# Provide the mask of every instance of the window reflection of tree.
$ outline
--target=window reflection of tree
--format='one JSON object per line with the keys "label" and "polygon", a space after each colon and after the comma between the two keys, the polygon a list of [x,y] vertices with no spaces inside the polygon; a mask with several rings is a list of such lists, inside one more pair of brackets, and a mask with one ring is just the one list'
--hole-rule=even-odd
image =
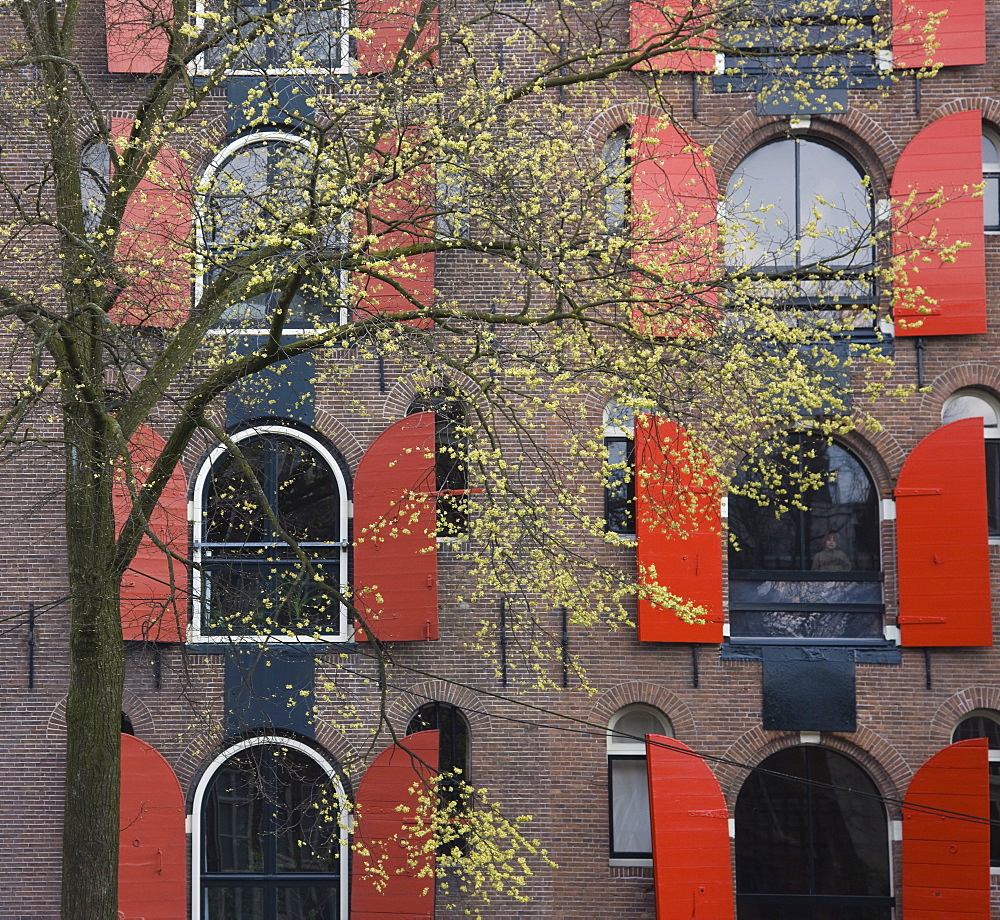
{"label": "window reflection of tree", "polygon": [[737,635],[760,635],[780,637],[874,638],[881,634],[881,589],[879,583],[878,501],[874,485],[866,470],[846,448],[813,435],[798,434],[782,448],[766,450],[747,460],[736,479],[736,493],[730,500],[730,528],[734,541],[730,548],[731,598]]}
{"label": "window reflection of tree", "polygon": [[273,744],[252,745],[228,759],[212,780],[202,808],[204,847],[202,879],[207,916],[214,918],[272,918],[297,916],[334,920],[338,911],[340,876],[340,795],[332,780],[318,763],[301,752]]}

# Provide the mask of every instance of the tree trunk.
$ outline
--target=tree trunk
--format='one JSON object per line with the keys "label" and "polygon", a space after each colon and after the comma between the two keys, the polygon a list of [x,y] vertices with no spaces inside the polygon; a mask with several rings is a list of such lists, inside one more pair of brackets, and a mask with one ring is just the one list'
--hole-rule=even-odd
{"label": "tree trunk", "polygon": [[70,600],[69,686],[66,710],[67,738],[61,917],[65,920],[117,920],[117,891],[119,828],[120,749],[120,717],[124,678],[124,655],[119,612],[120,574],[114,570],[115,526],[112,499],[114,457],[109,456],[100,413],[87,406],[64,406],[66,457],[66,530]]}

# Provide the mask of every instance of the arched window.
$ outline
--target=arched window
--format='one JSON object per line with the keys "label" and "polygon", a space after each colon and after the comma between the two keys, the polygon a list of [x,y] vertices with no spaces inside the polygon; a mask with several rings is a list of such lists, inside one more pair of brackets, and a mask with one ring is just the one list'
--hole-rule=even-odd
{"label": "arched window", "polygon": [[649,734],[673,736],[672,726],[666,716],[653,707],[643,704],[632,704],[617,711],[610,721],[607,736],[609,791],[608,795],[609,807],[610,858],[628,863],[652,859],[652,846],[645,737]]}
{"label": "arched window", "polygon": [[604,515],[607,531],[621,535],[633,535],[635,530],[634,433],[634,411],[613,400],[606,405],[604,411],[604,444],[606,451],[607,467],[605,471]]}
{"label": "arched window", "polygon": [[464,803],[464,789],[469,783],[469,747],[470,735],[467,721],[459,708],[449,703],[434,701],[422,705],[411,719],[407,727],[407,735],[426,730],[437,729],[439,733],[439,755],[438,768],[441,779],[439,790],[441,797],[447,802],[453,802],[460,806]]}
{"label": "arched window", "polygon": [[737,473],[729,503],[730,548],[729,553],[731,634],[735,637],[854,639],[883,637],[883,619],[879,533],[879,506],[876,488],[866,469],[846,447],[813,434],[795,434],[786,445],[749,457]]}
{"label": "arched window", "polygon": [[985,442],[987,479],[986,483],[987,497],[988,532],[991,537],[1000,536],[1000,403],[990,394],[974,388],[956,391],[945,403],[942,412],[942,424],[962,419],[982,418]]}
{"label": "arched window", "polygon": [[609,135],[601,150],[601,189],[603,197],[603,205],[605,232],[610,236],[621,236],[628,230],[630,160],[629,155],[629,145],[630,133],[628,127],[620,127]]}
{"label": "arched window", "polygon": [[971,713],[962,719],[953,732],[952,741],[956,742],[978,738],[984,738],[988,740],[989,754],[990,796],[990,862],[995,872],[1000,870],[1000,713],[992,710],[979,710]]}
{"label": "arched window", "polygon": [[[241,456],[232,455],[223,445],[212,451],[196,479],[195,500],[201,511],[194,528],[195,596],[195,634],[202,641],[226,641],[235,638],[290,640],[336,640],[346,638],[346,612],[333,591],[342,590],[347,584],[347,482],[333,452],[315,436],[288,426],[262,423],[232,436]],[[299,551],[307,557],[308,565],[300,561]]]}
{"label": "arched window", "polygon": [[774,297],[798,307],[812,309],[875,304],[872,269],[876,258],[873,239],[874,205],[870,182],[857,165],[838,149],[816,140],[797,136],[774,141],[755,150],[739,164],[728,183],[726,205],[726,260],[730,271],[744,271],[775,279]]}
{"label": "arched window", "polygon": [[743,784],[735,807],[735,852],[738,920],[827,920],[834,917],[856,920],[889,920],[892,914],[887,816],[875,784],[862,768],[842,754],[817,746],[802,746],[783,750],[765,759]]}
{"label": "arched window", "polygon": [[1000,136],[991,129],[984,129],[982,141],[983,170],[984,192],[983,190],[984,224],[985,230],[991,232],[1000,232]]}
{"label": "arched window", "polygon": [[[261,333],[268,330],[273,313],[290,295],[284,327],[290,330],[342,322],[346,312],[340,293],[342,281],[335,254],[343,247],[342,217],[333,188],[317,177],[318,164],[315,150],[305,138],[285,132],[271,131],[245,135],[230,143],[215,159],[205,172],[199,228],[203,277],[200,291],[210,282],[221,280],[230,284],[232,304],[220,318],[220,326]],[[260,251],[266,241],[271,246],[276,238],[289,248],[269,259],[256,258],[251,266],[239,263],[241,258]],[[303,225],[313,230],[303,234]]]}
{"label": "arched window", "polygon": [[194,802],[192,908],[192,920],[279,920],[296,917],[336,920],[347,916],[347,847],[348,815],[343,787],[333,763],[297,739],[277,737],[250,738],[228,749],[213,762],[196,791]]}
{"label": "arched window", "polygon": [[469,527],[469,489],[468,468],[470,421],[467,405],[449,388],[437,388],[417,395],[408,408],[407,415],[423,412],[433,412],[435,416],[437,514],[437,532],[439,537],[456,539],[467,535]]}

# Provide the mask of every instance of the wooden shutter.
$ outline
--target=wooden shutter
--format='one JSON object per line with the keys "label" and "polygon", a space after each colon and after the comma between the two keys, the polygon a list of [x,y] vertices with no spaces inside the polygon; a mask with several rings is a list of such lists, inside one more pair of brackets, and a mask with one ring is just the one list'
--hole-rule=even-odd
{"label": "wooden shutter", "polygon": [[438,639],[437,555],[435,493],[435,413],[423,411],[396,422],[380,434],[360,461],[355,481],[354,602],[369,632],[382,641]]}
{"label": "wooden shutter", "polygon": [[[134,558],[122,578],[120,602],[124,639],[166,642],[185,642],[189,596],[189,570],[183,562],[170,556],[147,533],[142,538]],[[171,475],[149,520],[149,528],[161,544],[183,559],[188,555],[187,486],[183,470],[178,466]],[[131,512],[132,502],[128,472],[132,477],[131,489],[139,490],[145,482],[165,443],[156,432],[142,425],[130,441],[130,472],[123,463],[116,473],[114,492],[114,507],[117,530],[121,528]]]}
{"label": "wooden shutter", "polygon": [[[893,65],[898,68],[916,68],[934,66],[973,65],[986,63],[985,28],[985,0],[892,0],[892,41]],[[941,17],[937,23],[931,28],[932,17]]]}
{"label": "wooden shutter", "polygon": [[352,862],[350,920],[434,920],[434,851],[424,852],[425,839],[419,835],[414,816],[431,778],[438,771],[439,732],[435,729],[415,733],[382,751],[368,769],[359,785],[356,799],[357,819],[354,836],[355,851]]}
{"label": "wooden shutter", "polygon": [[184,798],[176,776],[162,755],[148,744],[131,735],[122,734],[121,742],[120,841],[118,891],[119,919],[124,920],[179,920],[187,915],[187,851]]}
{"label": "wooden shutter", "polygon": [[698,755],[682,742],[665,736],[649,735],[646,739],[653,852],[653,865],[657,920],[734,920],[735,908],[727,805],[719,784],[711,770]]}
{"label": "wooden shutter", "polygon": [[436,5],[428,4],[425,23],[418,22],[422,5],[421,0],[362,0],[357,6],[357,28],[362,33],[357,40],[357,54],[358,72],[362,74],[388,73],[395,69],[399,53],[411,31],[419,30],[411,57],[400,61],[400,69],[407,69],[418,56],[427,55],[420,63],[423,67],[436,63],[438,39],[438,11]]}
{"label": "wooden shutter", "polygon": [[[421,147],[417,131],[408,131],[403,136],[383,139],[373,151],[368,171],[370,190],[365,209],[354,222],[354,237],[363,241],[362,248],[371,255],[368,269],[356,274],[353,280],[358,293],[354,314],[356,320],[380,314],[407,312],[432,305],[434,298],[434,252],[394,256],[394,252],[404,248],[427,243],[433,240],[435,227],[435,169],[426,158],[427,151]],[[408,322],[419,327],[433,325],[429,320],[416,319]]]}
{"label": "wooden shutter", "polygon": [[902,920],[990,920],[990,829],[988,748],[986,739],[973,739],[953,744],[934,755],[916,772],[907,791],[903,808],[902,875]]}
{"label": "wooden shutter", "polygon": [[173,3],[168,0],[105,0],[107,57],[109,73],[153,74],[161,72],[166,61],[174,17]]}
{"label": "wooden shutter", "polygon": [[[976,197],[976,188],[982,181],[982,124],[980,111],[966,111],[943,117],[921,130],[906,147],[896,165],[891,184],[893,203],[893,257],[906,263],[906,278],[895,284],[894,309],[897,336],[916,336],[982,333],[986,331],[985,243],[982,197]],[[964,247],[942,259],[937,253],[960,242]],[[928,200],[941,202],[938,207],[928,206]]]}
{"label": "wooden shutter", "polygon": [[[116,255],[116,265],[125,281],[110,318],[120,324],[170,328],[181,324],[189,315],[191,291],[190,239],[193,209],[193,190],[187,165],[178,153],[165,145],[157,154],[126,205]],[[127,139],[132,129],[132,120],[115,118],[112,122],[112,135],[121,144]]]}
{"label": "wooden shutter", "polygon": [[942,426],[920,441],[902,466],[896,489],[899,598],[899,621],[904,646],[992,646],[992,629],[984,441],[982,419],[964,419]]}
{"label": "wooden shutter", "polygon": [[660,71],[703,72],[715,70],[716,29],[706,24],[715,21],[709,5],[701,0],[692,3],[687,0],[630,0],[630,39],[632,50],[640,51],[659,42],[668,41],[681,49],[660,54],[641,62],[635,68]]}
{"label": "wooden shutter", "polygon": [[718,231],[717,220],[718,193],[714,172],[703,150],[672,123],[643,115],[633,125],[632,144],[631,230],[635,245],[634,258],[639,267],[650,272],[648,276],[641,271],[635,272],[633,322],[638,330],[657,336],[710,334],[720,283],[717,254]]}
{"label": "wooden shutter", "polygon": [[[637,557],[641,584],[656,584],[705,609],[704,623],[686,623],[672,610],[661,607],[640,595],[638,609],[638,637],[642,641],[691,642],[718,643],[722,641],[723,612],[722,595],[722,551],[719,484],[716,478],[704,474],[706,459],[693,449],[683,428],[673,421],[649,416],[637,416],[635,429]],[[655,568],[655,582],[650,571]]]}

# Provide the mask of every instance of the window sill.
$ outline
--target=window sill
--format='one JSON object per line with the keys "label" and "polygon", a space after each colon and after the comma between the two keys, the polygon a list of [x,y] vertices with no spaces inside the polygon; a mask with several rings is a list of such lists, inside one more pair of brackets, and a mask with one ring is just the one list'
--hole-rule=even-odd
{"label": "window sill", "polygon": [[612,858],[607,861],[610,868],[650,868],[654,865],[652,858]]}
{"label": "window sill", "polygon": [[[242,647],[250,644],[275,647],[279,645],[268,637],[248,637],[228,638],[226,643],[208,641],[204,638],[193,639],[185,645],[185,653],[193,655],[219,655],[234,647]],[[318,641],[310,637],[290,643],[286,641],[283,646],[286,650],[297,651],[310,655],[333,653],[342,654],[356,654],[359,648],[357,642],[352,639],[335,639]]]}

